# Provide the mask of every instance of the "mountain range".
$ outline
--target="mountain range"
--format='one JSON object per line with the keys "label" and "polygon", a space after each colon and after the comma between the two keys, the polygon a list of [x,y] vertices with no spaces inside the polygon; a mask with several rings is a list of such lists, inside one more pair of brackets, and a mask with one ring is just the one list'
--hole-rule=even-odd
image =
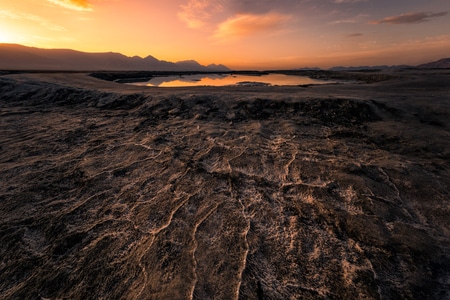
{"label": "mountain range", "polygon": [[419,65],[418,68],[433,69],[439,69],[446,68],[450,68],[450,58],[444,58],[437,61],[432,62],[424,64]]}
{"label": "mountain range", "polygon": [[[5,70],[27,70],[90,71],[180,71],[213,72],[222,72],[231,71],[229,68],[221,64],[212,64],[204,66],[193,60],[188,60],[177,62],[171,62],[160,60],[150,55],[144,58],[137,56],[129,57],[122,54],[113,52],[95,53],[90,53],[67,49],[45,49],[25,46],[17,44],[12,44],[0,43],[0,69]],[[387,69],[416,68],[429,69],[446,68],[450,68],[450,58],[446,58],[436,61],[415,66],[400,65],[394,66],[369,66],[347,67],[339,66],[328,69],[332,71]],[[306,68],[309,69],[320,69],[318,68]]]}
{"label": "mountain range", "polygon": [[394,65],[390,66],[386,65],[372,66],[365,66],[349,67],[339,66],[330,68],[329,70],[334,71],[346,71],[369,70],[373,70],[402,69],[409,68],[432,69],[443,69],[450,68],[450,58],[445,58],[435,61],[431,62],[422,64],[416,66],[402,65]]}
{"label": "mountain range", "polygon": [[348,67],[344,66],[336,66],[329,69],[327,70],[334,71],[350,71],[369,70],[367,71],[374,70],[382,70],[397,69],[412,68],[412,66],[404,65],[395,65],[391,66],[385,65],[380,65],[376,66],[352,66]]}
{"label": "mountain range", "polygon": [[203,71],[207,72],[230,71],[226,66],[213,64],[204,66],[193,60],[182,61],[177,63],[159,60],[152,56],[148,56],[144,58],[137,56],[129,57],[119,53],[110,52],[100,53],[90,53],[66,49],[44,49],[14,44],[0,44],[0,69],[9,70],[50,70],[95,71],[102,70],[125,71]]}

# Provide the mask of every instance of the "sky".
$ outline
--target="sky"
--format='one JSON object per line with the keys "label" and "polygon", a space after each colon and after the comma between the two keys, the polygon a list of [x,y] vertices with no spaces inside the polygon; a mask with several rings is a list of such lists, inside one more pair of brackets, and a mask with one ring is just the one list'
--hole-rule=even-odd
{"label": "sky", "polygon": [[89,52],[119,52],[128,56],[153,56],[159,59],[173,62],[193,59],[202,64],[221,63],[233,69],[287,69],[307,67],[327,68],[335,66],[390,65],[406,64],[415,65],[450,56],[450,0],[256,0],[36,0],[0,0],[0,43],[16,43],[33,47],[74,49]]}

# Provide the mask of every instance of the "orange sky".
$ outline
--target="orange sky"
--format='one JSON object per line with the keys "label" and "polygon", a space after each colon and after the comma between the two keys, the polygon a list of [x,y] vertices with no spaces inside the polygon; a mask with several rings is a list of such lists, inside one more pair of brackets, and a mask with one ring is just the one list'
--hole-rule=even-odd
{"label": "orange sky", "polygon": [[175,61],[194,59],[203,64],[222,63],[234,69],[256,69],[314,67],[325,68],[338,65],[417,64],[450,56],[450,0],[275,0],[175,0],[171,1],[133,0],[0,0],[0,42],[6,42],[46,48],[67,48],[91,52],[120,52],[129,56],[139,55],[143,57],[150,55],[162,60]]}

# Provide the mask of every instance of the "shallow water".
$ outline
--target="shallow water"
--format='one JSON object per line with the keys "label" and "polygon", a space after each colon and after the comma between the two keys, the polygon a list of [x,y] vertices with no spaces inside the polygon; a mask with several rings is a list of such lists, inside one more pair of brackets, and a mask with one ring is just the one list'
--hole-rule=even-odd
{"label": "shallow water", "polygon": [[255,85],[295,85],[318,84],[326,84],[331,82],[329,81],[319,80],[310,78],[305,76],[299,76],[279,74],[271,74],[259,76],[253,75],[239,75],[217,74],[199,74],[195,75],[160,76],[157,76],[146,82],[129,83],[133,85],[144,86],[173,87],[192,86],[219,86],[238,85],[242,86]]}

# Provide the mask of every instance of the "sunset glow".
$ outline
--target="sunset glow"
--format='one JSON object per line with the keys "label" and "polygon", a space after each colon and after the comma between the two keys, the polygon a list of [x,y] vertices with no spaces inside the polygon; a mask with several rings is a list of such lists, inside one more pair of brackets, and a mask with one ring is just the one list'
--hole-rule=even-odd
{"label": "sunset glow", "polygon": [[0,31],[0,42],[3,43],[8,43],[12,42],[12,39],[10,34],[9,33],[9,32],[2,30],[4,31]]}
{"label": "sunset glow", "polygon": [[448,56],[450,47],[450,4],[448,0],[413,1],[393,0],[328,0],[306,1],[291,0],[273,1],[221,0],[176,0],[163,2],[151,0],[16,0],[0,0],[0,42],[15,43],[44,48],[67,48],[90,52],[119,52],[129,56],[137,55],[143,57],[150,55],[162,60],[175,61],[194,59],[203,64],[221,63],[235,69],[247,69],[318,67],[326,68],[337,65],[417,64]]}

